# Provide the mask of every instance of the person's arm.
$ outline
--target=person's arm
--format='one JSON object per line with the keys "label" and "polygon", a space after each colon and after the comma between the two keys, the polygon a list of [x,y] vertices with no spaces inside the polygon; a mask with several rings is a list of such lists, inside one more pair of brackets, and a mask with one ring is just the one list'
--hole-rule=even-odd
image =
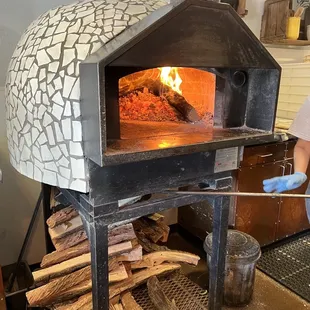
{"label": "person's arm", "polygon": [[280,193],[286,191],[292,190],[300,187],[306,182],[307,178],[306,172],[307,170],[310,158],[310,141],[303,140],[299,138],[294,149],[294,167],[295,173],[291,175],[286,175],[281,177],[277,177],[263,181],[264,192],[275,192]]}
{"label": "person's arm", "polygon": [[298,139],[298,141],[295,147],[294,152],[294,171],[306,174],[310,158],[310,141],[306,141],[301,139]]}

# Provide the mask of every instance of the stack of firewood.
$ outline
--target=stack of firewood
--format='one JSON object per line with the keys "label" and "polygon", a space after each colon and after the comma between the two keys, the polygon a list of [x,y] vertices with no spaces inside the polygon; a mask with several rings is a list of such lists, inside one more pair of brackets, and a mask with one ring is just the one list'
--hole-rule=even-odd
{"label": "stack of firewood", "polygon": [[[147,282],[150,297],[156,309],[156,303],[162,304],[162,300],[172,305],[169,309],[177,308],[173,301],[169,301],[161,289],[156,277],[180,269],[180,263],[185,263],[197,265],[200,258],[190,253],[171,251],[161,244],[167,242],[169,234],[169,226],[165,225],[162,216],[158,214],[154,214],[148,217],[141,218],[131,223],[115,227],[109,231],[108,241],[109,267],[109,286],[110,308],[116,310],[122,309],[127,310],[142,309],[136,302],[131,294],[131,290],[142,284]],[[51,238],[56,250],[42,258],[41,269],[32,273],[35,283],[35,288],[27,293],[27,298],[30,306],[37,306],[60,310],[92,309],[92,299],[91,262],[90,245],[79,214],[71,207],[67,207],[51,215],[47,222]]]}

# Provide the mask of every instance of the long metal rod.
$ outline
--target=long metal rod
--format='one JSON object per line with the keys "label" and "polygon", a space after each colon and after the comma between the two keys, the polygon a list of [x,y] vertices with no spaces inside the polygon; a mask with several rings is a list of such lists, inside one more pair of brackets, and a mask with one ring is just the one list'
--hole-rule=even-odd
{"label": "long metal rod", "polygon": [[301,198],[306,199],[310,198],[310,195],[302,194],[293,194],[271,193],[263,193],[241,192],[233,192],[211,191],[183,191],[173,190],[164,191],[167,193],[172,193],[182,195],[192,195],[213,196],[225,196],[232,197],[230,196],[247,197],[261,197],[280,198]]}
{"label": "long metal rod", "polygon": [[26,235],[24,239],[22,247],[20,251],[18,259],[14,270],[9,279],[7,287],[7,292],[11,292],[13,287],[13,286],[18,270],[23,258],[29,241],[33,230],[34,225],[38,215],[42,200],[43,200],[43,193],[42,189],[41,189],[35,208],[33,212],[32,217],[27,230]]}

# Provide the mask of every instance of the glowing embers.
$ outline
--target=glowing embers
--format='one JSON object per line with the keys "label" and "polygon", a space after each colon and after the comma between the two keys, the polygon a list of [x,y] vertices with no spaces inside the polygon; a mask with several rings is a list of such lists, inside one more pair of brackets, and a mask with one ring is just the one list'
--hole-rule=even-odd
{"label": "glowing embers", "polygon": [[201,121],[213,124],[212,120],[213,116],[215,93],[215,77],[212,73],[190,68],[163,67],[140,71],[124,77],[119,81],[120,111],[120,119],[124,121],[128,120],[135,121],[164,122],[169,121],[183,123],[196,123]]}

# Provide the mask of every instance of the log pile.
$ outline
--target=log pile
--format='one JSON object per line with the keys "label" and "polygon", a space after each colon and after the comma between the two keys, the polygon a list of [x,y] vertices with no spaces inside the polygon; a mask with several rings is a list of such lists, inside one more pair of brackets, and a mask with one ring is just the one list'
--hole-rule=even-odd
{"label": "log pile", "polygon": [[[109,269],[109,286],[110,310],[138,310],[142,309],[131,294],[131,290],[144,283],[148,283],[148,288],[151,299],[158,303],[158,296],[166,296],[160,290],[160,285],[155,277],[165,275],[181,268],[180,262],[194,265],[198,265],[199,257],[190,253],[171,251],[161,244],[167,242],[169,234],[169,227],[163,223],[163,217],[156,214],[148,217],[141,218],[131,223],[115,227],[109,231],[108,239]],[[57,310],[63,310],[92,309],[92,298],[91,261],[90,246],[80,216],[72,207],[66,207],[52,215],[47,221],[50,235],[56,251],[45,255],[41,263],[41,269],[33,272],[33,276],[35,283],[35,288],[26,294],[29,305],[44,307]],[[166,304],[170,305],[170,309],[178,309],[174,303],[163,297]]]}

